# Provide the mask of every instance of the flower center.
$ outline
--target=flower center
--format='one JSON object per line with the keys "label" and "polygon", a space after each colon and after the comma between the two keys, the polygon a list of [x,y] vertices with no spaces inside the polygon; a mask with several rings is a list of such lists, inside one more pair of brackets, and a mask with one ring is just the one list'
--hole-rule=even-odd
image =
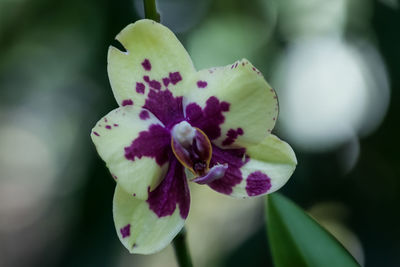
{"label": "flower center", "polygon": [[173,153],[181,164],[192,172],[197,177],[192,181],[202,184],[209,183],[224,176],[227,166],[217,164],[210,169],[210,164],[212,153],[212,148],[210,140],[204,132],[198,128],[192,126],[186,121],[182,121],[174,126],[171,132],[171,145]]}
{"label": "flower center", "polygon": [[172,135],[176,141],[177,142],[186,147],[190,146],[193,142],[193,140],[196,134],[196,129],[191,126],[187,121],[182,121],[174,126],[172,130]]}

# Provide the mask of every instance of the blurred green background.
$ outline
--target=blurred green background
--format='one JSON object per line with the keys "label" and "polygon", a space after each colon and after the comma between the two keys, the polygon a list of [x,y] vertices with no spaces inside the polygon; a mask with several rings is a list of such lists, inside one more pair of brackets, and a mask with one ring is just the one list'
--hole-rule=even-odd
{"label": "blurred green background", "polygon": [[[192,56],[195,65],[198,69],[229,64],[240,58],[247,58],[258,68],[277,91],[280,102],[280,115],[275,133],[292,145],[298,157],[299,167],[281,192],[299,204],[343,242],[363,266],[400,266],[400,158],[399,154],[400,26],[399,0],[264,0],[242,1],[220,0],[159,0],[158,5],[162,22],[174,31]],[[109,0],[65,1],[33,0],[0,0],[0,266],[8,267],[43,266],[77,267],[84,266],[177,266],[171,247],[153,256],[130,255],[120,243],[114,229],[111,208],[114,183],[91,143],[89,132],[99,118],[117,106],[109,85],[106,70],[106,53],[116,34],[128,24],[143,17],[142,1]],[[194,185],[192,189],[192,205],[187,225],[190,249],[196,266],[272,266],[265,229],[262,198],[247,201],[230,199],[201,186]]]}

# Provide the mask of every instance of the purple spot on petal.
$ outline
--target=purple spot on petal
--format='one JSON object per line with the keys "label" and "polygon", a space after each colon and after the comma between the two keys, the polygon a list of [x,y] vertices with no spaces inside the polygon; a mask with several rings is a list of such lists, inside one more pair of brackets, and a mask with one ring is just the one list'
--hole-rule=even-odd
{"label": "purple spot on petal", "polygon": [[105,128],[110,130],[112,127],[110,125],[106,125]]}
{"label": "purple spot on petal", "polygon": [[146,71],[150,71],[151,69],[151,64],[149,60],[147,59],[146,59],[141,63],[143,67]]}
{"label": "purple spot on petal", "polygon": [[104,120],[107,124],[108,121],[107,118],[104,118]]}
{"label": "purple spot on petal", "polygon": [[101,136],[95,131],[92,133],[97,136]]}
{"label": "purple spot on petal", "polygon": [[259,171],[258,171],[251,173],[247,178],[247,180],[246,191],[249,196],[255,196],[263,194],[267,192],[271,187],[271,179],[265,174]]}
{"label": "purple spot on petal", "polygon": [[243,135],[244,133],[242,128],[238,128],[237,130],[231,129],[229,129],[227,133],[226,132],[227,137],[222,143],[223,146],[229,145],[233,144],[239,135]]}
{"label": "purple spot on petal", "polygon": [[125,238],[130,236],[130,229],[131,225],[129,224],[120,229],[120,232],[122,236],[122,238]]}
{"label": "purple spot on petal", "polygon": [[234,143],[235,139],[231,138],[226,138],[222,143],[223,147],[224,146],[230,145]]}
{"label": "purple spot on petal", "polygon": [[172,72],[174,73],[169,73],[169,78],[172,84],[174,85],[180,81],[182,80],[182,78],[179,72]]}
{"label": "purple spot on petal", "polygon": [[136,85],[136,92],[142,94],[144,94],[145,90],[145,85],[143,83],[139,82],[137,82]]}
{"label": "purple spot on petal", "polygon": [[174,97],[171,92],[167,89],[168,90],[158,91],[151,90],[149,93],[144,106],[142,106],[152,113],[169,129],[174,125],[184,119],[183,114],[182,97]]}
{"label": "purple spot on petal", "polygon": [[226,135],[231,138],[236,138],[237,136],[237,134],[235,130],[231,129],[229,129]]}
{"label": "purple spot on petal", "polygon": [[136,193],[133,193],[133,196],[136,197]]}
{"label": "purple spot on petal", "polygon": [[236,131],[235,131],[231,129],[227,132],[227,137],[222,143],[223,146],[230,145],[234,142],[237,136]]}
{"label": "purple spot on petal", "polygon": [[197,84],[198,88],[205,88],[207,86],[207,82],[205,81],[197,81]]}
{"label": "purple spot on petal", "polygon": [[213,150],[211,162],[211,166],[218,164],[228,164],[228,168],[225,173],[224,177],[221,178],[209,184],[210,187],[216,191],[222,193],[229,195],[233,192],[233,187],[239,184],[243,180],[242,174],[240,168],[246,164],[249,159],[245,152],[246,151],[244,148],[234,149],[223,149],[213,145]]}
{"label": "purple spot on petal", "polygon": [[139,115],[140,119],[145,120],[149,118],[150,118],[148,111],[144,110],[142,110]]}
{"label": "purple spot on petal", "polygon": [[136,157],[140,159],[143,156],[147,157],[154,158],[158,165],[162,165],[167,162],[168,158],[168,152],[171,148],[170,145],[171,139],[169,131],[160,125],[152,124],[147,131],[142,131],[136,139],[132,141],[131,145],[125,148],[125,157],[129,160],[134,161]]}
{"label": "purple spot on petal", "polygon": [[170,164],[167,172],[162,182],[158,185],[156,189],[150,192],[147,201],[151,210],[159,217],[169,216],[173,214],[178,204],[181,217],[185,219],[189,213],[190,199],[189,189],[187,184],[187,180],[184,172],[184,168],[172,154],[169,157]]}
{"label": "purple spot on petal", "polygon": [[206,105],[202,111],[201,107],[195,103],[190,103],[186,108],[186,115],[188,120],[192,126],[197,127],[204,131],[210,140],[213,140],[219,137],[221,133],[220,125],[224,122],[225,118],[221,112],[226,111],[229,107],[229,103],[225,102],[220,102],[214,95],[206,101]]}
{"label": "purple spot on petal", "polygon": [[229,111],[230,105],[228,102],[223,101],[222,103],[221,101],[221,110],[226,112]]}
{"label": "purple spot on petal", "polygon": [[118,127],[119,125],[114,123],[113,126]]}
{"label": "purple spot on petal", "polygon": [[127,100],[123,100],[122,105],[122,106],[133,105],[133,101],[130,99],[125,99]]}
{"label": "purple spot on petal", "polygon": [[151,80],[149,83],[150,87],[154,89],[159,90],[161,89],[161,83],[155,80]]}
{"label": "purple spot on petal", "polygon": [[150,77],[146,75],[147,76],[143,76],[144,81],[150,85],[151,89],[155,89],[157,90],[161,89],[161,83],[156,80],[150,80]]}
{"label": "purple spot on petal", "polygon": [[117,176],[113,174],[111,174],[114,179],[117,180]]}
{"label": "purple spot on petal", "polygon": [[171,80],[167,77],[165,78],[162,79],[162,80],[165,87],[167,87],[169,85],[170,81]]}

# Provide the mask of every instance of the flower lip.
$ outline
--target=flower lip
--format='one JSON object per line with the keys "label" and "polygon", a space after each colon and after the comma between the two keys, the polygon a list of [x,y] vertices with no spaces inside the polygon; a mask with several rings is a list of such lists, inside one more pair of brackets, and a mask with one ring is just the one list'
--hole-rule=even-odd
{"label": "flower lip", "polygon": [[188,169],[197,176],[203,176],[207,174],[209,170],[210,160],[211,162],[212,148],[211,143],[209,139],[205,133],[201,130],[199,128],[193,127],[186,121],[182,121],[174,126],[171,132],[171,144],[172,150],[175,156],[182,165]]}
{"label": "flower lip", "polygon": [[218,179],[222,178],[225,174],[225,173],[228,168],[228,164],[224,163],[226,164],[217,164],[212,167],[208,172],[208,173],[203,176],[198,177],[192,180],[192,182],[195,182],[199,184],[208,184]]}

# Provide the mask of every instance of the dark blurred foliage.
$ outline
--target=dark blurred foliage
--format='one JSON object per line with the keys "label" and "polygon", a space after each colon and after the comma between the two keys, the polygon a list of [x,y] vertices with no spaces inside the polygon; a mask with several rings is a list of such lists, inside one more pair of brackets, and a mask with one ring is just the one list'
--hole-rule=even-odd
{"label": "dark blurred foliage", "polygon": [[[123,27],[139,18],[141,11],[134,9],[141,4],[123,0],[111,1],[104,0],[94,1],[0,0],[0,118],[14,125],[21,119],[16,113],[21,109],[40,118],[40,129],[33,128],[34,133],[49,141],[51,159],[55,161],[54,171],[55,181],[38,205],[49,202],[31,224],[12,231],[0,228],[0,266],[39,266],[141,266],[136,256],[130,256],[119,242],[115,232],[112,217],[112,201],[114,184],[103,162],[99,159],[89,136],[90,130],[97,120],[116,106],[108,81],[106,70],[106,58],[108,46],[113,43],[114,37]],[[371,1],[369,24],[361,26],[350,21],[357,21],[357,11],[353,11],[345,32],[345,38],[351,39],[353,35],[364,35],[372,38],[385,63],[390,82],[390,101],[388,110],[381,125],[371,134],[359,139],[360,152],[356,165],[351,170],[343,172],[339,159],[346,143],[330,151],[314,153],[295,148],[299,164],[295,174],[281,191],[305,209],[321,202],[337,202],[347,207],[348,215],[344,223],[360,239],[364,253],[366,266],[400,266],[400,214],[397,209],[400,203],[399,111],[400,69],[400,24],[399,3],[391,6],[382,1]],[[166,22],[173,30],[182,31],[177,37],[185,44],[190,43],[191,33],[210,19],[228,14],[235,15],[243,13],[258,20],[271,23],[266,27],[271,32],[265,42],[248,56],[245,51],[236,58],[253,56],[267,78],[274,73],[272,64],[288,45],[288,39],[282,31],[282,20],[273,18],[275,13],[263,12],[261,1],[205,1],[197,6],[195,1],[159,1],[162,18],[180,6],[179,12],[186,14],[196,13],[195,18],[183,17],[189,28],[173,26],[180,24],[178,14],[170,15],[176,19]],[[230,252],[210,261],[220,266],[272,266],[264,225],[258,228],[244,242]],[[25,217],[12,216],[0,209],[4,224],[12,224]],[[122,264],[121,257],[129,258],[129,264]],[[26,151],[31,155],[35,158],[35,151]],[[30,181],[24,188],[28,194]],[[3,197],[1,202],[14,201]],[[204,227],[206,232],[213,227]],[[224,47],[229,49],[229,43]]]}

